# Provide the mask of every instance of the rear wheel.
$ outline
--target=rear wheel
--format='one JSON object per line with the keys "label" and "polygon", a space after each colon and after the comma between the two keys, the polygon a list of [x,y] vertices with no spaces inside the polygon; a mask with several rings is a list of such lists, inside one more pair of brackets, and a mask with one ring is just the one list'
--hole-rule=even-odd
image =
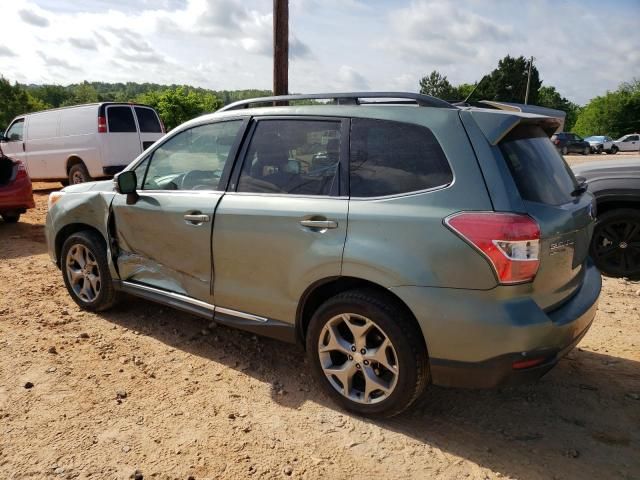
{"label": "rear wheel", "polygon": [[585,147],[583,150],[582,154],[585,155],[589,155],[591,151],[591,148],[589,147]]}
{"label": "rear wheel", "polygon": [[568,149],[565,145],[564,147],[562,147],[561,151],[562,155],[567,155],[568,153]]}
{"label": "rear wheel", "polygon": [[19,213],[4,213],[6,214],[2,214],[2,217],[6,223],[16,223],[19,221],[21,214]]}
{"label": "rear wheel", "polygon": [[599,145],[596,150],[597,155],[598,154],[602,154],[603,152],[603,146],[601,145]]}
{"label": "rear wheel", "polygon": [[327,393],[344,408],[361,415],[384,417],[394,416],[408,408],[425,389],[429,378],[428,359],[422,333],[411,317],[391,302],[383,300],[371,290],[353,290],[335,296],[320,306],[313,316],[309,325],[306,343],[314,374]]}
{"label": "rear wheel", "polygon": [[69,184],[77,184],[91,181],[92,179],[87,170],[85,165],[83,163],[79,163],[72,166],[69,171]]}
{"label": "rear wheel", "polygon": [[104,241],[97,233],[90,231],[82,231],[72,235],[64,242],[61,253],[61,267],[65,284],[72,298],[81,308],[91,311],[101,311],[109,308],[116,302],[116,292],[113,285],[107,262],[107,254]]}
{"label": "rear wheel", "polygon": [[598,268],[606,275],[617,277],[635,277],[640,276],[640,212],[632,209],[619,209],[606,212],[599,218],[595,228],[591,248],[591,255]]}
{"label": "rear wheel", "polygon": [[617,146],[613,145],[615,146],[612,146],[608,153],[612,154],[616,154],[618,151],[619,150]]}

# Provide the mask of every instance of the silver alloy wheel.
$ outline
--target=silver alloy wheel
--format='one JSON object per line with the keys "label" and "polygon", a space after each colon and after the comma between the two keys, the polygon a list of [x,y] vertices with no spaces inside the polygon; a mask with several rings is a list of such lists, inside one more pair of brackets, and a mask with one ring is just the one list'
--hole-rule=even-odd
{"label": "silver alloy wheel", "polygon": [[101,279],[96,258],[92,252],[85,246],[81,244],[75,244],[68,250],[66,261],[66,274],[70,285],[77,296],[84,302],[90,303],[96,300],[100,292],[101,284]]}
{"label": "silver alloy wheel", "polygon": [[72,184],[79,184],[84,183],[85,179],[84,180],[84,176],[81,171],[77,170],[73,172],[72,179]]}
{"label": "silver alloy wheel", "polygon": [[373,321],[361,315],[345,313],[332,318],[324,325],[319,338],[318,349],[321,366],[329,382],[335,390],[350,400],[364,404],[373,404],[384,400],[390,396],[396,387],[399,372],[398,359],[395,349],[385,332]]}

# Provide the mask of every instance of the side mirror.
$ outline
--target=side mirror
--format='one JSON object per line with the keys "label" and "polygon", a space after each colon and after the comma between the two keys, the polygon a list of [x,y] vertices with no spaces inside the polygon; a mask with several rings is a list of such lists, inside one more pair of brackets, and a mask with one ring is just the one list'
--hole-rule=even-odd
{"label": "side mirror", "polygon": [[118,174],[115,179],[116,189],[118,193],[125,194],[129,194],[136,193],[137,183],[137,177],[135,171],[125,171]]}
{"label": "side mirror", "polygon": [[125,194],[128,196],[126,202],[128,205],[136,203],[139,197],[136,190],[137,188],[137,176],[135,171],[125,171],[120,173],[114,178],[115,188],[118,193]]}

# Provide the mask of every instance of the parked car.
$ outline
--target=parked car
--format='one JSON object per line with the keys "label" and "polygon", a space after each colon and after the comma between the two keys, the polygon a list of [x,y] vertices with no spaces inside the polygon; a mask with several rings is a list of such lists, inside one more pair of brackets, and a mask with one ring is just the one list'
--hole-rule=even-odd
{"label": "parked car", "polygon": [[640,278],[640,160],[626,159],[613,162],[610,160],[584,163],[573,167],[575,174],[585,179],[590,192],[595,195],[597,206],[597,221],[591,245],[591,255],[599,269],[608,276]]}
{"label": "parked car", "polygon": [[614,144],[620,151],[629,151],[640,152],[640,134],[629,134],[622,137],[615,141]]}
{"label": "parked car", "polygon": [[30,179],[22,162],[13,160],[3,154],[0,148],[0,217],[7,223],[13,223],[18,222],[22,213],[26,212],[27,209],[35,207],[32,192],[32,187]]}
{"label": "parked car", "polygon": [[[99,311],[111,308],[122,291],[196,314],[219,323],[306,345],[312,371],[331,397],[345,408],[364,415],[389,416],[407,409],[429,384],[486,388],[540,378],[582,339],[594,318],[601,286],[600,273],[587,257],[594,221],[594,198],[577,181],[548,138],[559,127],[558,119],[519,112],[455,106],[436,98],[412,93],[346,93],[274,97],[241,101],[181,125],[139,157],[112,181],[74,185],[51,194],[46,230],[49,255],[60,269],[71,298],[84,310]],[[333,99],[334,105],[273,106],[274,101]]]}
{"label": "parked car", "polygon": [[616,154],[618,151],[618,147],[614,144],[614,140],[610,137],[606,136],[591,136],[584,139],[590,144],[591,153],[595,153],[600,154],[604,152],[608,154]]}
{"label": "parked car", "polygon": [[566,155],[570,153],[578,153],[588,155],[591,151],[591,145],[586,141],[576,134],[565,132],[559,132],[554,134],[551,138],[552,143],[556,146],[557,150],[563,155]]}
{"label": "parked car", "polygon": [[48,110],[15,117],[0,140],[0,145],[8,156],[24,163],[32,180],[59,180],[65,183],[82,183],[94,178],[109,177],[120,171],[143,151],[163,135],[164,129],[155,109],[143,105],[105,102]]}

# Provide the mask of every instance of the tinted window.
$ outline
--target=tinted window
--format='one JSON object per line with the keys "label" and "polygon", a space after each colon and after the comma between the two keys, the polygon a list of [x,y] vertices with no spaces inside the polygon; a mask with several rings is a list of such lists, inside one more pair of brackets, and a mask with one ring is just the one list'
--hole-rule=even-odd
{"label": "tinted window", "polygon": [[219,185],[224,168],[231,161],[230,152],[243,121],[238,120],[198,126],[176,134],[153,151],[142,187],[146,190],[221,190],[224,186]]}
{"label": "tinted window", "polygon": [[527,126],[517,128],[506,137],[499,145],[521,195],[523,199],[536,202],[554,205],[564,204],[572,200],[571,194],[577,186],[575,177],[561,155],[557,151],[542,129],[538,127]]}
{"label": "tinted window", "polygon": [[247,153],[238,185],[238,192],[271,193],[281,193],[305,195],[329,195],[336,184],[341,144],[340,122],[304,120],[266,120],[258,122]]}
{"label": "tinted window", "polygon": [[23,139],[24,119],[21,119],[14,122],[10,127],[5,134],[6,138],[10,141],[19,141]]}
{"label": "tinted window", "polygon": [[637,135],[631,135],[624,141],[638,141],[640,137]]}
{"label": "tinted window", "polygon": [[107,108],[108,125],[108,129],[110,133],[123,132],[136,132],[136,126],[131,108],[127,106],[112,106]]}
{"label": "tinted window", "polygon": [[350,165],[350,193],[352,197],[370,197],[392,195],[423,190],[448,184],[453,180],[453,175],[442,149],[430,130],[420,126],[391,121],[362,119],[353,119],[351,132]]}
{"label": "tinted window", "polygon": [[161,126],[155,111],[151,109],[147,108],[139,107],[134,107],[140,129],[140,132],[147,133],[162,133]]}

